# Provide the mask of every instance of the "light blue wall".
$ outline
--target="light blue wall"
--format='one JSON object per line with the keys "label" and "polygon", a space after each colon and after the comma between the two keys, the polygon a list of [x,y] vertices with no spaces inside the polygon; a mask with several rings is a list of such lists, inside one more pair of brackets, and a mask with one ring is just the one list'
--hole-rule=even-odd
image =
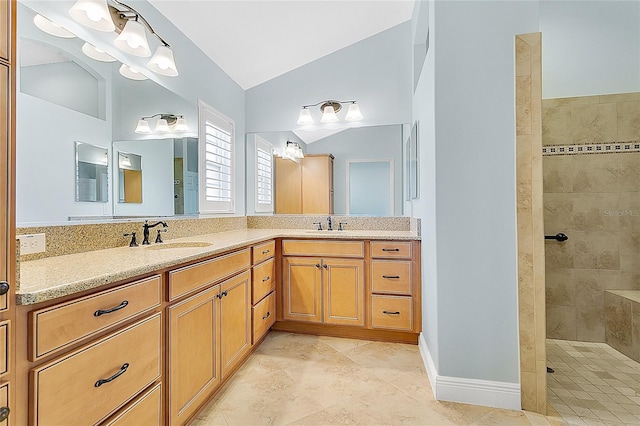
{"label": "light blue wall", "polygon": [[345,214],[347,205],[346,184],[347,186],[346,165],[348,160],[392,159],[394,163],[394,203],[395,215],[402,215],[402,146],[403,140],[402,125],[390,125],[386,126],[364,127],[348,129],[307,145],[307,152],[311,154],[334,154],[334,210],[336,214]]}
{"label": "light blue wall", "polygon": [[[291,130],[301,127],[296,123],[301,106],[329,99],[358,101],[364,118],[360,125],[382,125],[407,123],[411,117],[411,90],[412,86],[411,43],[411,24],[407,22],[333,53],[252,88],[246,91],[247,132],[257,132]],[[315,108],[312,112],[319,122],[319,109]]]}
{"label": "light blue wall", "polygon": [[543,35],[542,65],[543,69],[543,98],[571,97],[615,93],[636,92],[640,90],[640,1],[540,1],[540,30]]}
{"label": "light blue wall", "polygon": [[[515,195],[515,153],[514,38],[516,34],[538,32],[538,1],[462,1],[454,2],[436,1],[430,9],[430,49],[414,99],[414,117],[430,124],[421,126],[422,165],[420,199],[414,202],[414,215],[425,220],[423,235],[428,235],[423,256],[425,307],[424,328],[439,375],[519,384],[518,322]],[[435,276],[429,269],[436,262]],[[429,307],[436,307],[435,318]],[[435,340],[429,334],[435,330]],[[430,240],[435,237],[435,248]]]}

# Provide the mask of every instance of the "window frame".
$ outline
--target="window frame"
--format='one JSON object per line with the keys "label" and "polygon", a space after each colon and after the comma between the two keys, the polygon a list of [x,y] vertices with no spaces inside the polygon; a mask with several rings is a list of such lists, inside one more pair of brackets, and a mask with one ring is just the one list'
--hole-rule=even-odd
{"label": "window frame", "polygon": [[[255,188],[254,193],[254,211],[257,213],[274,213],[274,200],[275,196],[274,189],[274,173],[275,163],[273,157],[273,145],[266,140],[256,135],[255,140],[254,171],[254,184]],[[259,169],[258,169],[259,153],[260,149],[268,154],[270,159],[270,170],[271,174],[270,179],[270,203],[259,203]]]}

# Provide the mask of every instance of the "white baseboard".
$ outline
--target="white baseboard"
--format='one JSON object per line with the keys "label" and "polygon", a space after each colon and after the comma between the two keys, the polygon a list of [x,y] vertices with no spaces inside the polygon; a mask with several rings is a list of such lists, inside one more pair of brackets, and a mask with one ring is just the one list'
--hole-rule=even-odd
{"label": "white baseboard", "polygon": [[439,376],[422,332],[419,337],[419,347],[429,378],[435,398],[439,400],[463,403],[515,410],[521,410],[521,391],[519,383],[512,383],[443,376]]}

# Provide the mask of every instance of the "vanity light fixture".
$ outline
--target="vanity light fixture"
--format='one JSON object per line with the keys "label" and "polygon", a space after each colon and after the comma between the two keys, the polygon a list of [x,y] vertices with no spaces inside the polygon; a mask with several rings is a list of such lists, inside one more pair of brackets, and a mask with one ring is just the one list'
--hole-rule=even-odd
{"label": "vanity light fixture", "polygon": [[[78,0],[70,10],[70,14],[74,19],[82,24],[101,31],[114,31],[119,34],[114,41],[115,46],[122,51],[138,57],[150,57],[152,51],[147,40],[147,30],[161,42],[151,59],[147,63],[147,67],[154,72],[166,76],[177,76],[178,73],[171,46],[159,35],[155,31],[144,17],[130,6],[117,0]],[[108,25],[102,22],[108,19]]]}
{"label": "vanity light fixture", "polygon": [[102,50],[98,48],[87,42],[85,42],[82,47],[82,52],[87,56],[95,60],[103,62],[114,62],[117,60]]}
{"label": "vanity light fixture", "polygon": [[290,141],[286,141],[286,147],[280,155],[282,158],[286,158],[295,161],[304,158],[304,155],[298,143]]}
{"label": "vanity light fixture", "polygon": [[125,77],[133,80],[137,80],[139,81],[148,79],[148,77],[134,68],[129,66],[123,63],[119,69],[120,74]]}
{"label": "vanity light fixture", "polygon": [[358,105],[355,100],[347,101],[327,100],[312,104],[302,106],[297,123],[301,125],[306,125],[313,124],[314,120],[309,109],[309,107],[319,106],[322,113],[321,122],[324,123],[331,123],[339,121],[337,114],[342,108],[342,104],[349,103],[348,111],[345,117],[345,120],[350,121],[360,121],[363,117]]}
{"label": "vanity light fixture", "polygon": [[36,14],[33,19],[34,24],[41,30],[51,35],[62,38],[76,38],[75,34],[74,34],[63,27],[48,19],[39,14]]}
{"label": "vanity light fixture", "polygon": [[[186,121],[183,115],[179,115],[159,113],[151,116],[141,118],[138,122],[135,132],[140,134],[163,133],[169,133],[173,131],[173,133],[182,133],[190,131]],[[154,119],[157,118],[153,132],[152,131],[148,120]]]}

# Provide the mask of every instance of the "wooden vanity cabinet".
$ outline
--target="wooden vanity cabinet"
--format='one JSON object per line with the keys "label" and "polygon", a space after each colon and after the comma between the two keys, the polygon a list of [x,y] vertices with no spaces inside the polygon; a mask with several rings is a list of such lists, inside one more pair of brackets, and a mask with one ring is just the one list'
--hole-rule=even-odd
{"label": "wooden vanity cabinet", "polygon": [[14,335],[15,319],[16,251],[15,228],[15,117],[16,79],[16,0],[2,0],[0,4],[0,284],[0,365],[0,426],[15,424],[15,412],[17,407],[15,403],[15,339]]}
{"label": "wooden vanity cabinet", "polygon": [[[364,256],[364,243],[356,241],[317,241],[283,240],[283,316],[284,320],[327,324],[361,326],[365,326],[364,309],[365,277]],[[302,257],[306,254],[324,254],[324,257]]]}
{"label": "wooden vanity cabinet", "polygon": [[275,165],[275,185],[277,189],[275,193],[275,213],[282,214],[333,214],[334,208],[334,197],[333,176],[334,156],[330,154],[308,154],[298,162],[281,158],[276,158]]}
{"label": "wooden vanity cabinet", "polygon": [[275,245],[275,240],[271,240],[267,242],[253,247],[252,252],[253,263],[252,272],[251,304],[252,332],[252,344],[254,345],[260,341],[266,334],[275,321],[276,315],[276,302],[275,298],[276,280]]}

